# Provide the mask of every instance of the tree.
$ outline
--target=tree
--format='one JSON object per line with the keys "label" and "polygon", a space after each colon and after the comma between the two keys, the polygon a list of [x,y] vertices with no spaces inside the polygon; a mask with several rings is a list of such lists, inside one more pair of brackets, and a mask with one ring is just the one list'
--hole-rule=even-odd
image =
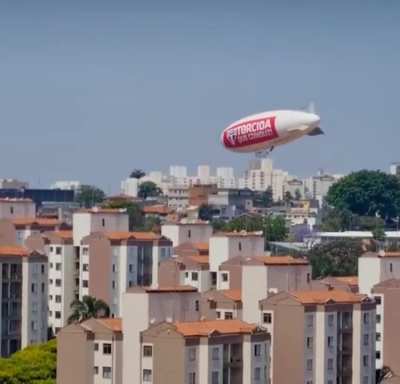
{"label": "tree", "polygon": [[139,186],[138,196],[144,199],[146,199],[149,197],[156,197],[161,195],[162,193],[161,189],[153,182],[151,181],[142,182]]}
{"label": "tree", "polygon": [[145,231],[149,231],[157,233],[161,233],[161,221],[160,217],[156,216],[149,216],[144,219],[144,223],[143,228]]}
{"label": "tree", "polygon": [[273,192],[271,187],[268,187],[265,191],[257,194],[254,199],[254,204],[255,206],[264,207],[266,208],[272,206],[273,202]]}
{"label": "tree", "polygon": [[76,299],[72,302],[71,307],[73,311],[68,320],[69,323],[76,322],[80,322],[87,319],[92,318],[96,318],[109,317],[110,313],[109,305],[102,300],[99,300],[94,297],[90,296],[85,296],[80,300]]}
{"label": "tree", "polygon": [[392,220],[400,215],[400,180],[396,176],[386,174],[380,171],[374,171],[362,170],[351,174],[341,179],[331,186],[326,197],[326,202],[335,208],[341,210],[348,210],[354,214],[361,216],[380,216],[387,222]]}
{"label": "tree", "polygon": [[54,339],[46,343],[34,345],[28,347],[22,350],[17,352],[8,358],[0,358],[0,383],[7,384],[24,384],[28,383],[33,384],[55,384],[56,380],[56,371],[57,347],[56,340]]}
{"label": "tree", "polygon": [[296,189],[295,192],[295,197],[294,197],[296,201],[297,201],[301,200],[302,196],[302,195],[299,189]]}
{"label": "tree", "polygon": [[75,197],[75,201],[79,203],[81,207],[90,208],[98,204],[103,202],[105,198],[105,193],[100,189],[94,186],[88,185],[82,185],[79,189]]}
{"label": "tree", "polygon": [[145,176],[146,174],[143,170],[139,169],[134,169],[130,174],[130,178],[134,178],[139,179]]}
{"label": "tree", "polygon": [[144,225],[144,218],[141,207],[136,203],[130,201],[122,200],[114,200],[101,205],[105,208],[122,209],[126,209],[127,213],[129,217],[129,230],[131,231],[136,230],[143,229]]}
{"label": "tree", "polygon": [[324,205],[321,211],[321,221],[320,230],[330,232],[344,231],[350,229],[351,229],[352,219],[352,214],[350,211],[333,208]]}
{"label": "tree", "polygon": [[322,278],[328,276],[340,276],[357,275],[358,265],[358,258],[362,255],[363,251],[361,241],[350,239],[345,239],[341,240],[337,240],[315,245],[309,252],[307,255],[312,266],[313,274],[313,278]]}
{"label": "tree", "polygon": [[210,206],[206,204],[204,204],[200,206],[198,214],[199,219],[206,221],[211,221],[213,217],[213,208]]}
{"label": "tree", "polygon": [[289,232],[288,227],[287,229],[285,218],[282,216],[273,216],[271,215],[264,218],[264,233],[266,241],[282,241],[286,240]]}
{"label": "tree", "polygon": [[293,197],[290,191],[286,191],[284,194],[284,199],[286,206],[289,206],[290,205],[292,200],[293,200]]}

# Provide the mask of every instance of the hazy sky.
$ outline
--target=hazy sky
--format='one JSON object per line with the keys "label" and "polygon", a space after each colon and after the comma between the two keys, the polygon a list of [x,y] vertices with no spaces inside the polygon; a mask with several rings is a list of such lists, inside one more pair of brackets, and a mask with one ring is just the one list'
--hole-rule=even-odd
{"label": "hazy sky", "polygon": [[362,168],[387,169],[391,161],[400,160],[400,0],[277,1],[189,0],[130,1],[126,0],[48,0],[0,0],[0,177],[17,177],[44,186],[57,179],[75,179],[100,185],[108,191],[118,189],[120,180],[134,168],[166,169],[169,164],[183,164],[193,168],[196,164],[231,165],[243,171],[250,156],[227,152],[219,144],[219,132],[234,120],[248,114],[276,108],[294,109],[303,107],[313,100],[321,117],[325,136],[307,138],[278,149],[272,155],[276,166],[298,175],[314,174],[319,167],[332,172],[346,172]]}

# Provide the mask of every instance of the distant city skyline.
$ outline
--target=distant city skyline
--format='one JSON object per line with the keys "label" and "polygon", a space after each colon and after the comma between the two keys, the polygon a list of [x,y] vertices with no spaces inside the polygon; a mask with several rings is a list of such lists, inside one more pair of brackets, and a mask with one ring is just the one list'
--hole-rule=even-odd
{"label": "distant city skyline", "polygon": [[324,3],[312,0],[294,4],[285,0],[277,4],[256,0],[250,4],[207,1],[195,4],[178,1],[145,3],[132,1],[80,1],[56,2],[40,0],[33,3],[3,2],[0,6],[0,21],[2,28],[0,55],[2,65],[0,94],[2,138],[0,156],[0,177],[12,177],[29,181],[32,186],[47,186],[56,180],[76,180],[97,185],[110,192],[118,190],[119,182],[134,168],[166,170],[166,164],[181,164],[193,169],[198,164],[233,167],[238,170],[245,169],[250,157],[226,152],[219,143],[220,131],[237,118],[256,112],[277,108],[298,109],[314,101],[326,135],[307,139],[276,149],[272,156],[277,167],[299,176],[315,174],[320,167],[330,173],[345,173],[363,168],[387,170],[391,162],[398,160],[397,96],[400,80],[396,75],[400,62],[398,15],[400,10],[399,1],[364,1]]}

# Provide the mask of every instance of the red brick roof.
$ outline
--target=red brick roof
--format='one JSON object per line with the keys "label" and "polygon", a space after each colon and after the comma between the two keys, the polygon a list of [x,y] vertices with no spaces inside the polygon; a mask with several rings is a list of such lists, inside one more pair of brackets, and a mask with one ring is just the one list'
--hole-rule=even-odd
{"label": "red brick roof", "polygon": [[212,320],[210,321],[184,322],[176,322],[175,325],[179,333],[186,337],[203,336],[207,336],[213,333],[217,333],[226,335],[239,334],[250,334],[257,329],[256,325],[247,323],[239,320]]}
{"label": "red brick roof", "polygon": [[315,291],[309,290],[311,291],[298,291],[290,292],[290,296],[291,295],[302,304],[326,304],[330,302],[334,303],[347,304],[351,304],[360,303],[368,297],[366,295],[356,294],[350,292],[339,290]]}
{"label": "red brick roof", "polygon": [[96,320],[111,330],[115,332],[122,332],[122,319],[120,318],[102,318]]}
{"label": "red brick roof", "polygon": [[30,253],[25,247],[13,245],[14,246],[6,246],[2,245],[4,246],[0,246],[0,256],[19,256],[24,257],[29,256]]}

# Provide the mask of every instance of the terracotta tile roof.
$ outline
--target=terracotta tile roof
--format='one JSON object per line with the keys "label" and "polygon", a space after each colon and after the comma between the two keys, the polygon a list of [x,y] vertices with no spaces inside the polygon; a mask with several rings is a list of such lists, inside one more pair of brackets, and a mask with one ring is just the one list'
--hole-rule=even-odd
{"label": "terracotta tile roof", "polygon": [[225,290],[220,290],[221,293],[226,297],[234,301],[241,301],[242,294],[240,289],[229,289]]}
{"label": "terracotta tile roof", "polygon": [[73,232],[69,230],[59,230],[61,231],[57,231],[51,232],[55,235],[65,240],[71,240],[73,237]]}
{"label": "terracotta tile roof", "polygon": [[115,332],[122,332],[122,319],[120,318],[102,318],[96,320],[111,330]]}
{"label": "terracotta tile roof", "polygon": [[291,256],[260,256],[255,258],[264,263],[264,265],[309,265],[309,261],[307,259],[301,258],[295,258]]}
{"label": "terracotta tile roof", "polygon": [[149,287],[144,287],[145,291],[145,292],[154,293],[164,293],[185,292],[197,292],[197,288],[187,285],[178,285],[174,286],[169,286]]}
{"label": "terracotta tile roof", "polygon": [[156,204],[158,205],[154,205],[144,206],[142,210],[144,214],[153,214],[166,215],[170,213],[171,213],[172,210],[167,206],[162,204]]}
{"label": "terracotta tile roof", "polygon": [[346,284],[353,285],[358,285],[358,276],[335,276],[334,279],[340,282],[342,282]]}
{"label": "terracotta tile roof", "polygon": [[17,203],[21,202],[26,203],[32,203],[33,201],[32,199],[28,198],[0,198],[0,202],[8,202]]}
{"label": "terracotta tile roof", "polygon": [[176,322],[175,324],[177,331],[186,337],[203,336],[207,336],[213,333],[217,333],[226,335],[239,334],[250,334],[256,330],[258,326],[251,324],[238,320],[213,320],[211,321],[181,322]]}
{"label": "terracotta tile roof", "polygon": [[209,244],[205,242],[201,243],[201,242],[197,243],[192,243],[193,247],[198,250],[201,251],[209,251]]}
{"label": "terracotta tile roof", "polygon": [[31,218],[17,218],[11,219],[11,221],[14,225],[19,226],[30,226],[34,225],[43,226],[56,226],[62,224],[62,221],[54,218],[48,218],[35,217]]}
{"label": "terracotta tile roof", "polygon": [[111,240],[130,240],[128,239],[136,240],[140,240],[151,241],[158,240],[162,238],[162,236],[157,234],[153,232],[134,232],[117,231],[113,232],[106,232],[105,235],[106,236]]}
{"label": "terracotta tile roof", "polygon": [[367,252],[362,255],[363,258],[368,257],[380,257],[378,258],[387,257],[400,257],[400,252],[389,252],[381,251],[379,252]]}
{"label": "terracotta tile roof", "polygon": [[30,252],[25,248],[21,246],[6,246],[2,245],[4,246],[0,246],[0,256],[20,256],[24,257],[29,256]]}
{"label": "terracotta tile roof", "polygon": [[315,291],[298,291],[290,292],[290,295],[297,299],[300,303],[305,304],[326,304],[330,302],[334,303],[347,304],[361,303],[361,302],[368,297],[365,295],[355,294],[350,292],[339,290]]}
{"label": "terracotta tile roof", "polygon": [[[198,255],[194,255],[192,256],[186,256],[186,258],[196,263],[204,265],[209,264],[209,257],[207,256]],[[184,262],[185,258],[184,257],[182,261]]]}

